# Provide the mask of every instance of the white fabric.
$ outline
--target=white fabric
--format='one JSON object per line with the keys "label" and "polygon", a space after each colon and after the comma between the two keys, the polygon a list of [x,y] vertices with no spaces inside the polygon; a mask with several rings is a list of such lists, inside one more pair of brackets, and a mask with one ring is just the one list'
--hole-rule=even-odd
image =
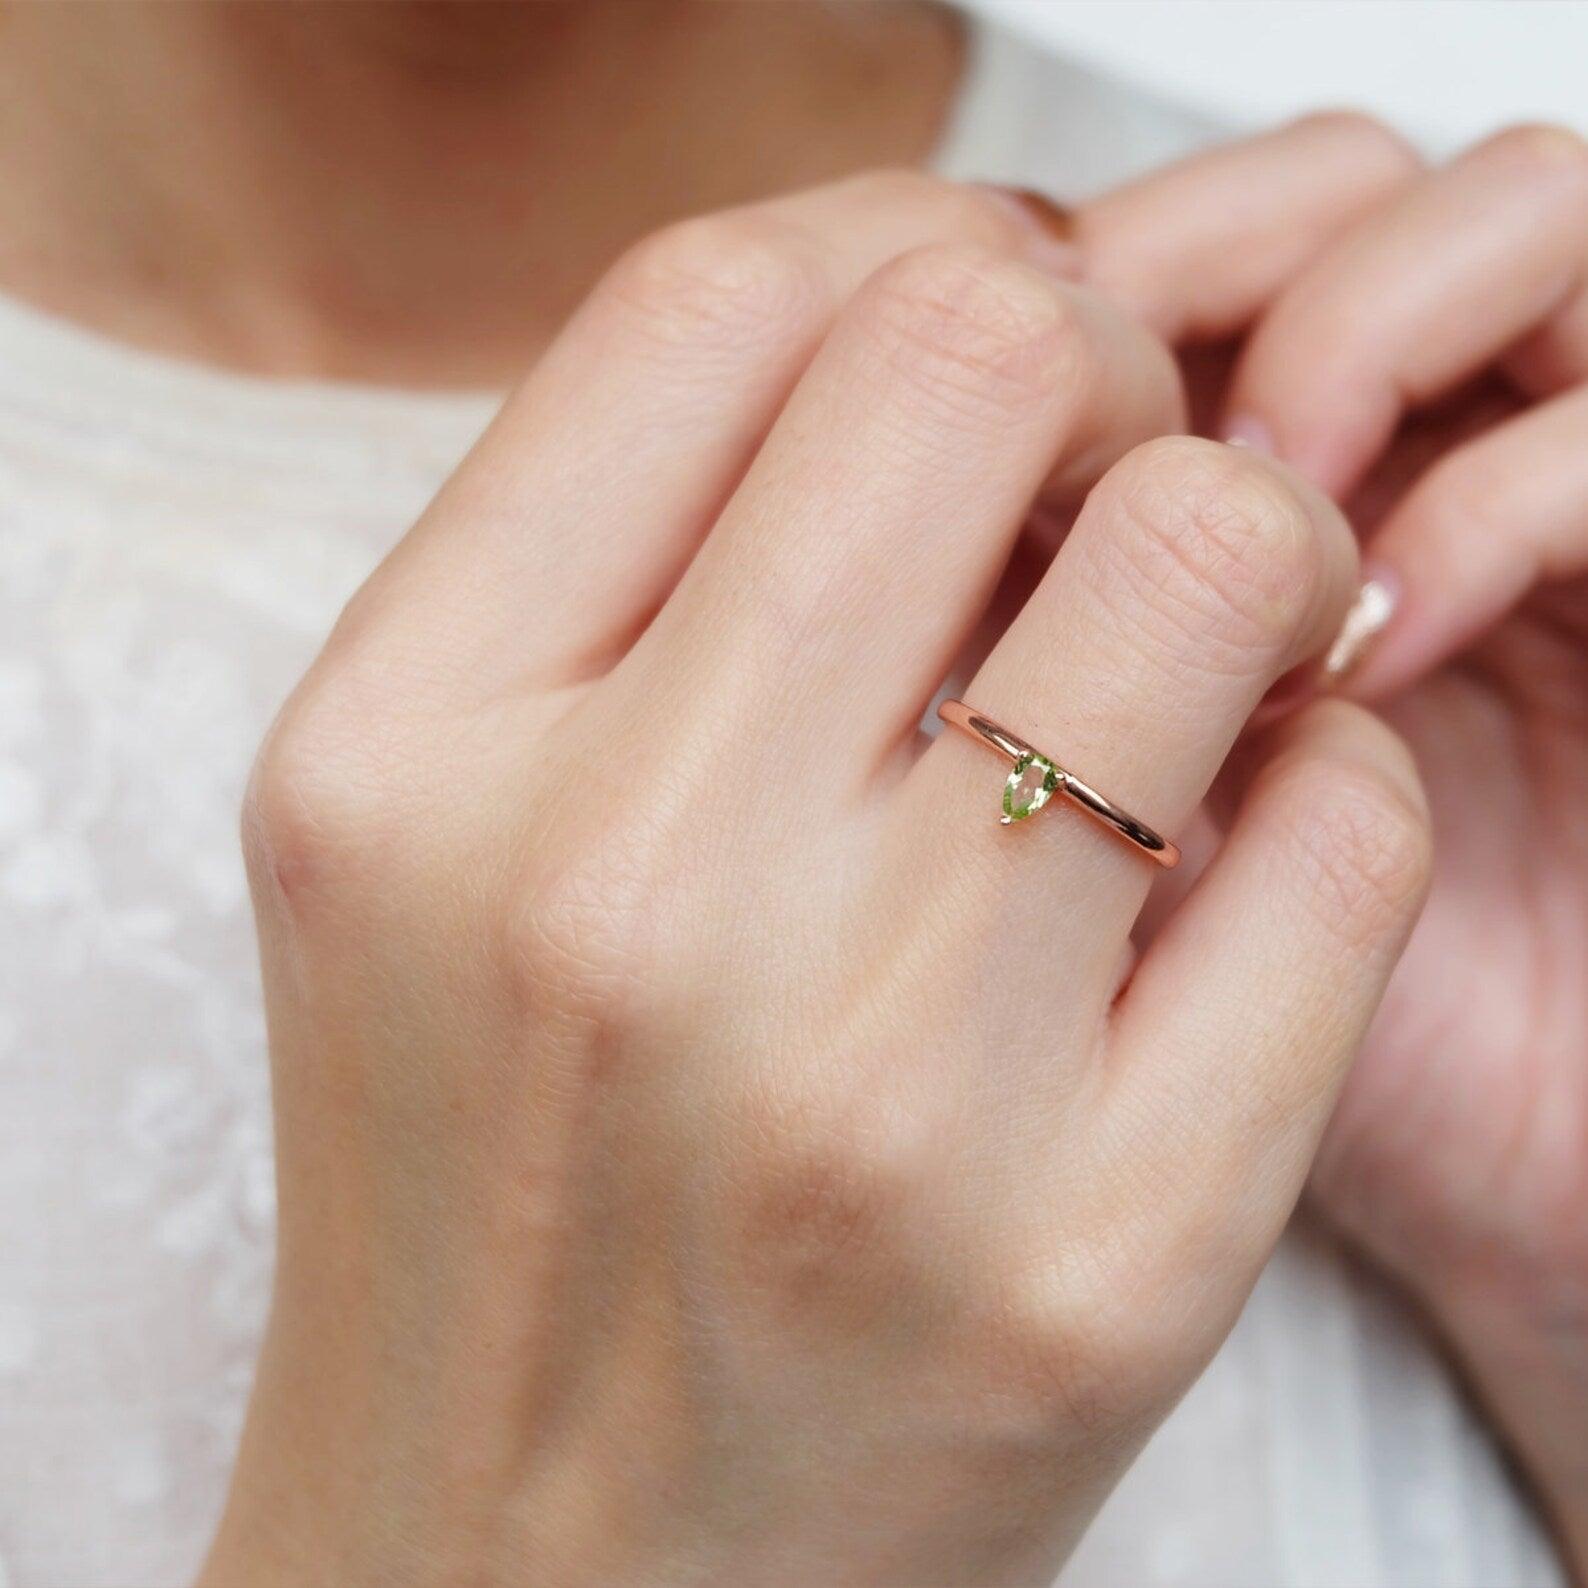
{"label": "white fabric", "polygon": [[[164,1588],[191,1574],[218,1511],[267,1296],[272,1210],[266,1064],[250,926],[235,838],[236,811],[254,743],[347,595],[412,518],[489,415],[492,402],[249,381],[136,354],[0,301],[0,1588]],[[1546,1588],[1559,1580],[1487,1443],[1408,1321],[1318,1239],[1295,1237],[1272,1267],[1225,1350],[1108,1506],[1065,1580],[1089,1588]],[[993,34],[983,35],[941,164],[954,175],[1015,178],[1071,193],[1155,161],[1198,135],[1199,128]]]}
{"label": "white fabric", "polygon": [[1588,133],[1582,66],[1588,55],[1588,5],[1582,0],[1463,0],[1460,5],[1417,0],[1194,0],[968,0],[973,7],[1121,81],[1203,108],[1226,124],[1255,128],[1325,106],[1347,105],[1373,112],[1437,152],[1451,152],[1508,123],[1552,120]]}

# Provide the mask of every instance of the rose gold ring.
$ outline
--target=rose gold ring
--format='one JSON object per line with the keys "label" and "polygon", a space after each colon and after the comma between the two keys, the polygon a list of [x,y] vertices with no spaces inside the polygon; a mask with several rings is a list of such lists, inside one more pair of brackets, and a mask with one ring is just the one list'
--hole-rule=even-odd
{"label": "rose gold ring", "polygon": [[1181,856],[1177,847],[1026,742],[957,699],[940,703],[938,717],[1010,758],[1014,764],[1004,786],[1002,823],[1008,825],[1027,819],[1047,804],[1055,793],[1063,795],[1166,868],[1176,866]]}

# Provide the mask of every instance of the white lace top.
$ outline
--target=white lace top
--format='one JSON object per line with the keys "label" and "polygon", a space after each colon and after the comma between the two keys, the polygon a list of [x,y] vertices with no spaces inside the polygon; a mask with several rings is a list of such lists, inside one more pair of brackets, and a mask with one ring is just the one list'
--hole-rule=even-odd
{"label": "white lace top", "polygon": [[[0,1588],[151,1588],[182,1583],[196,1566],[220,1505],[268,1295],[273,1198],[265,1052],[251,930],[234,828],[254,743],[349,593],[411,520],[490,414],[491,401],[251,381],[128,352],[0,300]],[[1296,1239],[1275,1262],[1227,1348],[1106,1509],[1065,1580],[1101,1588],[1200,1585],[1204,1588],[1546,1588],[1559,1580],[1487,1443],[1412,1327],[1318,1240]],[[1160,159],[1198,129],[994,34],[984,33],[940,164],[952,175],[1025,180],[1067,194]]]}

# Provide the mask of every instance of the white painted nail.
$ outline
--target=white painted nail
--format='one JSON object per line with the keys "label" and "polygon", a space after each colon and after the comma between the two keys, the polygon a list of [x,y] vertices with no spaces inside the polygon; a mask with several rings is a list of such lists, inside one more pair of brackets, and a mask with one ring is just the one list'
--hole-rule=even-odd
{"label": "white painted nail", "polygon": [[1324,660],[1321,670],[1321,682],[1324,688],[1338,688],[1361,664],[1373,644],[1391,620],[1397,605],[1397,591],[1393,578],[1382,572],[1376,572],[1362,583]]}

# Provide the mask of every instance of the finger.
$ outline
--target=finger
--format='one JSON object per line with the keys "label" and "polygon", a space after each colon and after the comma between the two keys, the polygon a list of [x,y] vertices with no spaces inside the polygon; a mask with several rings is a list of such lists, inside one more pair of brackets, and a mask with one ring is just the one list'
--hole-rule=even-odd
{"label": "finger", "polygon": [[1242,330],[1337,234],[1405,188],[1420,171],[1420,160],[1406,142],[1371,118],[1351,113],[1326,113],[1195,155],[1104,195],[1077,210],[1075,234],[1083,255],[1085,280],[1143,319],[1170,343],[1220,339]]}
{"label": "finger", "polygon": [[1063,494],[1078,493],[1130,445],[1182,422],[1178,377],[1166,348],[1108,304],[996,253],[954,247],[920,250],[896,260],[873,278],[845,310],[679,588],[624,665],[640,699],[659,670],[694,691],[704,712],[731,734],[753,719],[753,740],[774,752],[784,778],[863,786],[900,742],[908,738],[991,594],[1034,495],[1045,480]]}
{"label": "finger", "polygon": [[1397,598],[1387,620],[1357,648],[1341,647],[1336,654],[1333,680],[1361,698],[1383,697],[1427,672],[1490,627],[1535,584],[1588,573],[1588,390],[1587,386],[1530,409],[1444,457],[1418,481],[1381,526],[1370,548],[1369,567],[1376,585]]}
{"label": "finger", "polygon": [[1573,134],[1548,128],[1524,128],[1492,138],[1414,188],[1396,204],[1348,232],[1287,290],[1254,334],[1237,370],[1229,402],[1229,434],[1257,439],[1337,495],[1354,485],[1410,407],[1428,401],[1475,373],[1570,300],[1588,265],[1588,148]]}
{"label": "finger", "polygon": [[[1254,1275],[1297,1198],[1338,1091],[1418,914],[1428,883],[1432,850],[1427,808],[1411,757],[1394,733],[1359,707],[1325,701],[1288,720],[1255,751],[1256,767],[1229,837],[1216,859],[1143,957],[1118,1008],[1106,1116],[1136,1141],[1150,1140],[1154,1185],[1177,1188],[1176,1204],[1186,1211],[1189,1273],[1233,1262]],[[1211,1253],[1202,1243],[1214,1230],[1222,1249]]]}
{"label": "finger", "polygon": [[640,244],[609,272],[502,412],[419,524],[362,594],[353,617],[360,625],[406,613],[390,637],[446,671],[443,679],[473,692],[525,680],[554,683],[595,673],[622,650],[670,589],[844,302],[882,262],[917,245],[965,238],[1063,271],[1070,259],[1033,217],[984,193],[905,171],[851,179],[820,190],[677,225]]}
{"label": "finger", "polygon": [[1528,335],[1505,359],[1505,370],[1523,391],[1534,397],[1551,396],[1588,381],[1588,285],[1585,285],[1564,307],[1535,332]]}
{"label": "finger", "polygon": [[[1354,541],[1339,511],[1317,491],[1272,462],[1213,443],[1178,437],[1139,448],[1098,485],[1043,582],[965,692],[972,708],[1003,725],[1170,839],[1197,806],[1246,720],[1274,679],[1321,646],[1337,626],[1356,579]],[[1070,956],[1109,971],[1157,869],[1136,850],[1084,813],[1057,802],[1017,829],[997,823],[1004,768],[980,745],[951,732],[932,745],[904,790],[899,839],[917,875],[951,896],[945,909],[971,920],[1019,898],[1034,929],[1012,937],[999,960],[1009,972],[1051,982],[1043,968]]]}

